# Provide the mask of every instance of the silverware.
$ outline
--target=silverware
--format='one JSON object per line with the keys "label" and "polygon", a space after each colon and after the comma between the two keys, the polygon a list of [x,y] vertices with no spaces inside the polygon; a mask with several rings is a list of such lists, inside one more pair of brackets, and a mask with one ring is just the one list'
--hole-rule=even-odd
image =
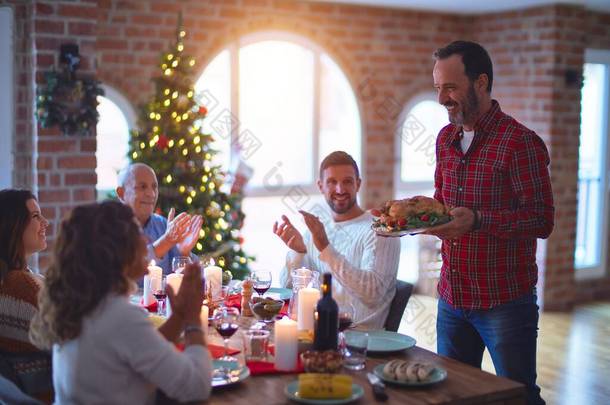
{"label": "silverware", "polygon": [[389,398],[385,390],[385,385],[378,376],[368,371],[367,376],[368,380],[371,384],[374,396],[378,401],[385,401]]}

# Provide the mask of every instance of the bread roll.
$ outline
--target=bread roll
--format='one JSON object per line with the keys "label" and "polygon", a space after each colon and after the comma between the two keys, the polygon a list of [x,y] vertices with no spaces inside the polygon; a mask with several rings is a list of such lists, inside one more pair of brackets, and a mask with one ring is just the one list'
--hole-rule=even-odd
{"label": "bread roll", "polygon": [[420,366],[417,371],[417,379],[420,381],[424,381],[428,380],[434,368],[432,365],[428,364],[420,364]]}

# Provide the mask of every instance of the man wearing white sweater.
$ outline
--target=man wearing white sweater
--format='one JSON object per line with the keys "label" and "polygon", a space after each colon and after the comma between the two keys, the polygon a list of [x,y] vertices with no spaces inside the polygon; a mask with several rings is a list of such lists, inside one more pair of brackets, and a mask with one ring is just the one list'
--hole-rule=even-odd
{"label": "man wearing white sweater", "polygon": [[308,230],[303,236],[283,214],[281,224],[275,223],[273,230],[291,250],[287,256],[286,265],[281,274],[281,282],[284,286],[291,287],[290,271],[295,268],[304,267],[324,273],[329,271],[333,276],[333,298],[340,304],[350,301],[354,308],[354,324],[369,329],[379,329],[383,328],[395,291],[396,277],[400,254],[400,243],[398,239],[378,237],[371,229],[372,215],[359,207],[357,200],[357,193],[362,185],[357,165],[350,155],[341,151],[335,151],[326,157],[321,164],[318,186],[331,210],[332,219],[321,219],[307,212],[300,210]]}

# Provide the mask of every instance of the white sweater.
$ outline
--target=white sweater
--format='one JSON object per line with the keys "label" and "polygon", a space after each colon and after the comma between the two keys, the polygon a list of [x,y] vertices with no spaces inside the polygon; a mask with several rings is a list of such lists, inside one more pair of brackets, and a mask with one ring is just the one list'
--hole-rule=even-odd
{"label": "white sweater", "polygon": [[396,276],[400,257],[400,242],[398,238],[378,237],[371,229],[373,218],[370,213],[366,212],[357,218],[341,222],[334,222],[331,218],[324,216],[320,218],[324,225],[329,242],[328,246],[320,253],[314,245],[311,233],[307,231],[303,236],[307,251],[306,255],[291,251],[287,254],[286,267],[282,270],[281,279],[282,284],[288,287],[292,286],[290,270],[301,267],[306,267],[321,273],[330,272],[333,276],[332,295],[338,304],[351,301],[355,311],[355,324],[367,329],[382,329],[386,320],[390,305],[395,293]]}
{"label": "white sweater", "polygon": [[57,404],[154,404],[156,387],[162,389],[168,397],[181,401],[202,400],[208,398],[211,388],[211,360],[207,348],[200,345],[189,345],[182,354],[156,330],[143,310],[129,303],[127,296],[109,295],[83,322],[82,331],[78,338],[53,348],[53,379]]}

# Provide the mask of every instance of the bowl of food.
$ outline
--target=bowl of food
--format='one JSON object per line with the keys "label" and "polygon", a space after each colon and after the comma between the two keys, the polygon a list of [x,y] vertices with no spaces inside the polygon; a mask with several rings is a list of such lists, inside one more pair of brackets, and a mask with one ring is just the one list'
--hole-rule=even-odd
{"label": "bowl of food", "polygon": [[301,361],[306,372],[311,373],[336,373],[340,371],[343,363],[343,356],[337,351],[330,350],[324,351],[317,351],[309,350],[304,352],[300,355]]}
{"label": "bowl of food", "polygon": [[250,303],[250,307],[252,312],[257,320],[262,322],[269,323],[274,321],[276,316],[279,314],[284,305],[284,301],[282,300],[265,297],[260,297],[256,296],[251,298]]}

